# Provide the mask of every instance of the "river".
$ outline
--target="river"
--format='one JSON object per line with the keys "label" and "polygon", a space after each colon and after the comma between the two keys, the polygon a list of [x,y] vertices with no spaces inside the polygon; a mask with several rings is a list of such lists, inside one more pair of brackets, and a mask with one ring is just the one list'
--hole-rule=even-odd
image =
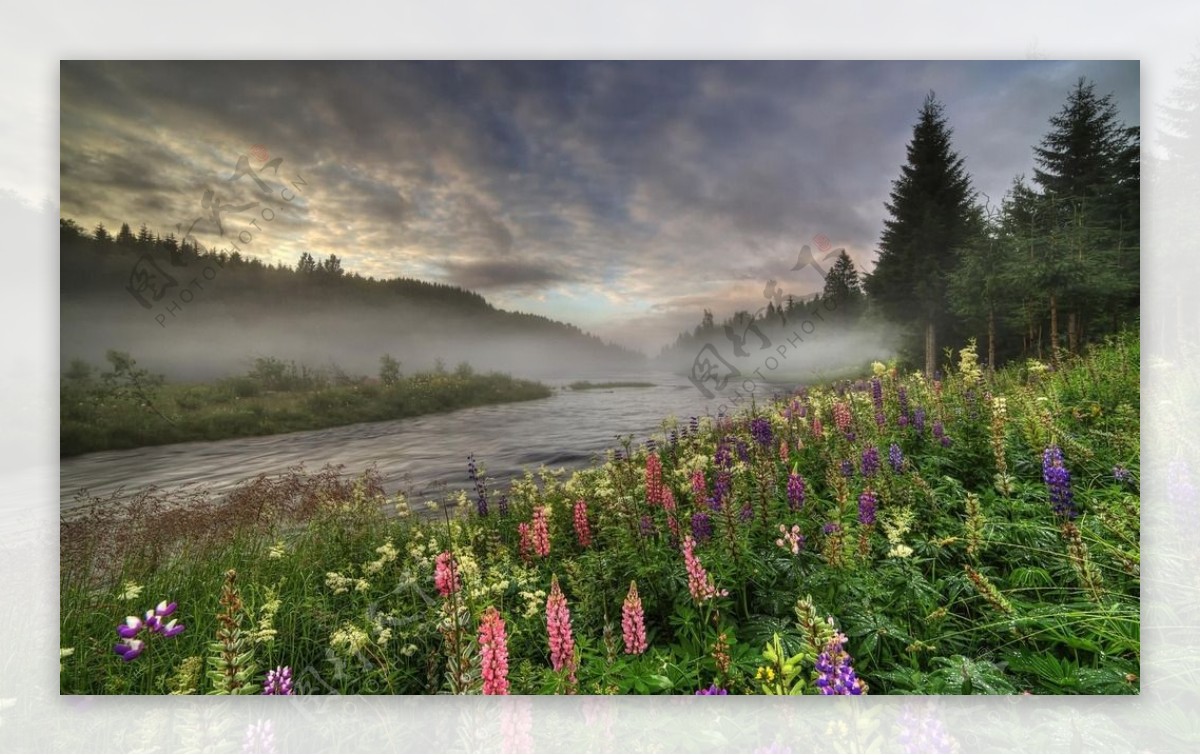
{"label": "river", "polygon": [[662,432],[661,421],[672,414],[685,424],[690,417],[717,413],[719,403],[705,398],[685,377],[663,373],[635,378],[654,383],[653,387],[574,390],[565,387],[569,381],[545,381],[555,389],[551,398],[471,408],[439,414],[261,437],[185,443],[88,454],[61,460],[60,503],[64,516],[80,507],[79,491],[103,497],[116,493],[129,494],[153,485],[166,490],[201,485],[214,492],[224,492],[260,474],[279,474],[298,464],[313,472],[328,464],[344,465],[346,474],[358,474],[373,465],[382,474],[388,493],[403,489],[417,499],[439,497],[443,490],[468,489],[467,456],[472,453],[485,469],[490,483],[500,483],[543,465],[575,469],[590,465],[608,449],[620,447],[616,436],[632,434],[636,443]]}

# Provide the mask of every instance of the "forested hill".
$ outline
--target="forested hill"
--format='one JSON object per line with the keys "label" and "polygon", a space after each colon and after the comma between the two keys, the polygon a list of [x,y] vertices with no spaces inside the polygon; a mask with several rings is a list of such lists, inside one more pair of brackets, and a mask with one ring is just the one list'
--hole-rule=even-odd
{"label": "forested hill", "polygon": [[305,252],[295,266],[267,264],[258,259],[209,249],[123,225],[115,234],[102,226],[87,232],[69,218],[60,220],[62,331],[62,363],[77,358],[101,363],[108,348],[131,352],[140,362],[178,378],[205,378],[240,371],[252,357],[266,355],[373,375],[381,354],[393,354],[407,370],[433,366],[438,359],[452,366],[465,360],[475,367],[536,376],[579,376],[635,371],[645,366],[645,356],[548,317],[497,309],[481,295],[457,287],[405,278],[379,280],[344,270],[335,254],[320,262]]}

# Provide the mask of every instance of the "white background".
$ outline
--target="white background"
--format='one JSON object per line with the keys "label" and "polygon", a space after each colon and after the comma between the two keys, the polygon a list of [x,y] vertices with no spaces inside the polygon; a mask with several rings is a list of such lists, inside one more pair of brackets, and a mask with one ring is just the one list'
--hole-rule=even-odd
{"label": "white background", "polygon": [[[1185,68],[1200,77],[1200,5],[1192,3],[1008,2],[987,6],[958,2],[867,3],[842,0],[812,4],[619,1],[583,5],[567,2],[263,3],[206,1],[193,3],[25,3],[0,9],[0,194],[0,251],[11,267],[0,281],[4,339],[0,389],[0,751],[242,751],[249,726],[273,731],[273,741],[252,743],[251,751],[773,751],[904,751],[904,732],[918,722],[943,729],[961,751],[1194,751],[1200,748],[1200,599],[1200,561],[1196,556],[1197,340],[1195,333],[1196,212],[1200,212],[1200,146],[1184,143],[1171,155],[1159,144],[1163,109],[1179,91]],[[873,58],[1002,59],[1032,57],[1142,60],[1143,192],[1143,641],[1142,694],[1139,698],[859,699],[621,698],[466,700],[432,698],[302,699],[63,698],[58,695],[57,515],[58,258],[57,243],[59,59],[101,58],[303,58],[457,59],[570,58]],[[1196,107],[1196,88],[1181,103]]]}

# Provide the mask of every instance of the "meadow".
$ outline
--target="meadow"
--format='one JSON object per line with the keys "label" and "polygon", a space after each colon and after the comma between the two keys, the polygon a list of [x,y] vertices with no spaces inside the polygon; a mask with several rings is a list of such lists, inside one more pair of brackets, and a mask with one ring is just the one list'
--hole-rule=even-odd
{"label": "meadow", "polygon": [[646,444],[627,440],[595,466],[571,474],[543,468],[505,486],[490,484],[483,463],[465,459],[475,488],[432,503],[384,495],[377,476],[348,480],[334,470],[254,480],[221,501],[146,492],[124,508],[109,500],[61,526],[61,691],[66,694],[1022,694],[1136,694],[1140,688],[1139,342],[1127,332],[1052,367],[1030,359],[990,374],[967,347],[931,379],[879,363],[862,379],[808,387],[760,404],[744,401],[735,416],[664,421],[662,434]]}
{"label": "meadow", "polygon": [[439,364],[434,370],[401,375],[398,362],[384,355],[379,379],[347,375],[337,368],[317,369],[269,357],[257,358],[253,367],[244,374],[205,383],[170,383],[138,366],[128,354],[109,351],[110,371],[100,372],[78,360],[63,376],[60,395],[61,419],[60,452],[62,456],[191,441],[207,441],[320,429],[363,422],[385,421],[481,405],[539,399],[552,395],[545,385],[499,373],[478,373],[466,362],[449,372]]}

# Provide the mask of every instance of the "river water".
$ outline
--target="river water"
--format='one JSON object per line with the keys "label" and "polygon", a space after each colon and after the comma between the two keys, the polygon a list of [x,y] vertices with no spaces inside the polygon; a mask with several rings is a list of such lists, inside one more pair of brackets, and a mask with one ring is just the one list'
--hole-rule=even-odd
{"label": "river water", "polygon": [[82,488],[92,495],[129,494],[153,485],[163,489],[201,485],[218,494],[261,474],[279,474],[298,464],[313,472],[328,464],[344,465],[346,474],[357,474],[373,465],[382,473],[388,493],[403,489],[418,499],[439,496],[443,490],[468,489],[467,458],[472,452],[485,469],[490,483],[499,483],[542,465],[575,469],[587,466],[611,448],[620,447],[616,436],[632,434],[636,443],[662,432],[661,421],[672,414],[685,424],[690,417],[718,413],[718,402],[706,399],[685,377],[663,373],[636,378],[654,383],[654,387],[575,390],[565,388],[566,382],[546,382],[556,390],[546,399],[464,409],[441,414],[261,437],[186,443],[88,454],[61,460],[60,509],[66,516],[80,507]]}

